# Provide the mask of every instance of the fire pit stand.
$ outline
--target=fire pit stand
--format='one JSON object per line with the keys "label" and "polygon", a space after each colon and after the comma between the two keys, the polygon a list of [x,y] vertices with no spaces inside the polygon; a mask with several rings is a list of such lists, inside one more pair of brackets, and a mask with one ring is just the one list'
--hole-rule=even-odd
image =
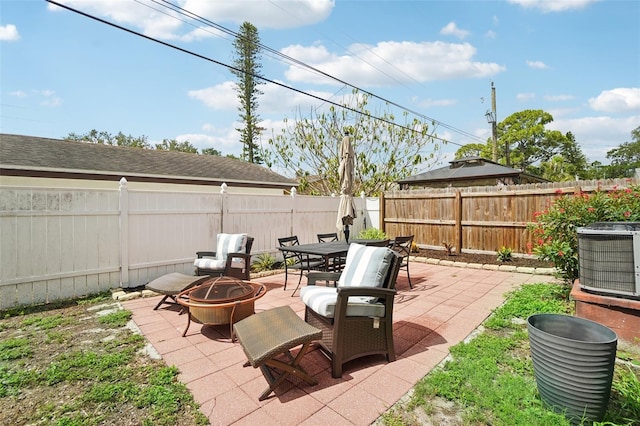
{"label": "fire pit stand", "polygon": [[205,325],[230,325],[230,337],[233,341],[233,324],[238,321],[254,314],[254,302],[266,294],[266,285],[224,276],[222,277],[212,277],[196,287],[181,292],[176,300],[188,310],[188,323],[182,335],[184,337],[188,331],[191,321]]}

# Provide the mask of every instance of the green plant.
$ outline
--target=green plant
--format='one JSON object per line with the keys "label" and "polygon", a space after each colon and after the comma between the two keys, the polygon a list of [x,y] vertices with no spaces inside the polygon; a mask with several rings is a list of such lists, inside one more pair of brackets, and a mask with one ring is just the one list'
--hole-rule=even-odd
{"label": "green plant", "polygon": [[256,272],[268,271],[273,269],[276,262],[276,258],[268,252],[264,252],[257,256],[255,261],[251,264],[251,269]]}
{"label": "green plant", "polygon": [[573,282],[578,276],[577,228],[601,221],[640,221],[640,185],[622,189],[616,187],[611,191],[597,190],[591,194],[583,193],[572,195],[565,195],[558,199],[544,211],[534,213],[533,222],[528,225],[528,229],[532,232],[534,240],[533,252],[539,259],[552,262],[556,268],[559,276],[569,282]]}
{"label": "green plant", "polygon": [[131,318],[132,315],[130,311],[124,310],[119,310],[100,317],[98,321],[100,324],[107,325],[111,327],[122,327],[126,325]]}
{"label": "green plant", "polygon": [[385,232],[379,229],[375,228],[367,228],[362,230],[361,230],[358,236],[358,240],[359,239],[384,240],[388,238],[388,237]]}
{"label": "green plant", "polygon": [[[413,396],[405,407],[411,410],[422,408],[424,413],[429,414],[431,401],[442,398],[450,411],[457,411],[462,417],[461,424],[526,425],[570,425],[569,421],[563,416],[544,407],[538,393],[531,359],[525,319],[531,314],[541,312],[571,314],[572,304],[568,296],[571,286],[539,283],[525,285],[507,295],[505,303],[484,322],[485,330],[469,341],[460,343],[450,348],[451,358],[426,376],[415,386]],[[640,416],[640,372],[635,368],[620,368],[616,366],[610,402],[603,422],[595,425],[633,425]],[[389,425],[395,425],[402,410],[398,409],[395,417],[389,417]],[[631,359],[635,353],[628,353]],[[416,424],[410,421],[404,424]]]}
{"label": "green plant", "polygon": [[419,248],[417,244],[414,242],[412,242],[411,245],[410,251],[413,253],[417,253],[419,252]]}
{"label": "green plant", "polygon": [[512,260],[512,249],[504,246],[497,252],[497,260],[500,262],[507,262]]}

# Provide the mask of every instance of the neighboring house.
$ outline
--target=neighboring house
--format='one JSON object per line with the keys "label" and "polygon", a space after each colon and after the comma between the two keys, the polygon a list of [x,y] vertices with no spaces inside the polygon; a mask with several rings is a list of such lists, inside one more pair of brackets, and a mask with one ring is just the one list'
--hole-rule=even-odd
{"label": "neighboring house", "polygon": [[127,178],[129,188],[204,191],[220,191],[220,186],[225,182],[229,192],[244,193],[280,194],[298,186],[298,182],[280,175],[262,166],[226,157],[95,144],[21,135],[0,134],[0,186],[39,186],[101,188],[117,186],[121,178]]}
{"label": "neighboring house", "polygon": [[517,170],[480,157],[467,157],[452,161],[449,166],[405,178],[397,182],[401,189],[418,188],[426,188],[430,187],[437,188],[452,187],[485,186],[520,184],[544,182],[549,182],[540,177]]}

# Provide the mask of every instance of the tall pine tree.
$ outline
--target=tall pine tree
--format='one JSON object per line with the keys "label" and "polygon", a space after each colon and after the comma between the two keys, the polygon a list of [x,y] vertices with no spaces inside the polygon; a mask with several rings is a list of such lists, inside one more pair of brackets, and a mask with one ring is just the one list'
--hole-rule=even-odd
{"label": "tall pine tree", "polygon": [[240,141],[243,145],[243,159],[251,163],[261,164],[263,160],[259,152],[260,148],[257,143],[261,129],[258,125],[260,118],[258,114],[258,104],[257,97],[263,93],[257,87],[265,82],[258,78],[261,67],[260,42],[257,28],[249,22],[244,22],[240,28],[238,35],[234,41],[235,54],[234,65],[236,69],[232,70],[237,79],[236,89],[240,103],[239,109],[241,121],[244,123],[244,127],[235,129],[240,133]]}

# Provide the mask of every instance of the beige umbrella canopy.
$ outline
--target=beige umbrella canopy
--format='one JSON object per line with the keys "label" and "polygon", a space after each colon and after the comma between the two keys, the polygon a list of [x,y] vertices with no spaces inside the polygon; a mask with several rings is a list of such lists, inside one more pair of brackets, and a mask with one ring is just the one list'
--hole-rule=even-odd
{"label": "beige umbrella canopy", "polygon": [[349,225],[353,225],[353,220],[356,216],[356,212],[352,196],[355,165],[355,153],[349,136],[347,133],[343,138],[340,151],[339,175],[341,192],[340,195],[340,202],[338,210],[336,226],[338,230],[343,230],[347,241],[349,240]]}

